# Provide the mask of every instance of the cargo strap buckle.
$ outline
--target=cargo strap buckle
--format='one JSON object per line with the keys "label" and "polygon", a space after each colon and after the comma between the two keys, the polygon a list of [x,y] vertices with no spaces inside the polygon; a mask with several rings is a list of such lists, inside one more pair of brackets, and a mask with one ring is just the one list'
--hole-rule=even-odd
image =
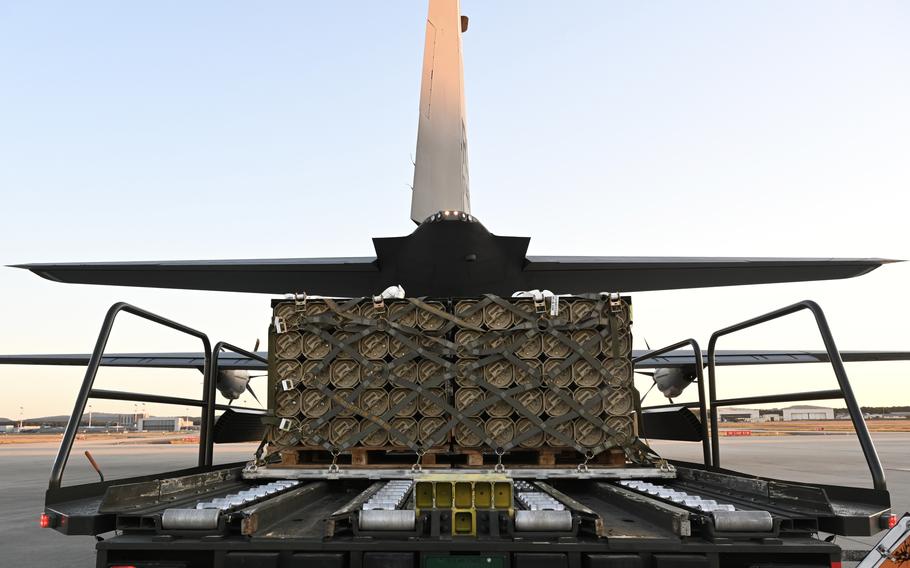
{"label": "cargo strap buckle", "polygon": [[621,297],[619,293],[610,293],[608,297],[608,301],[609,307],[611,312],[619,312],[622,308],[622,304]]}
{"label": "cargo strap buckle", "polygon": [[292,296],[295,306],[296,311],[300,312],[304,311],[306,306],[307,300],[307,296],[306,292],[301,293],[296,293],[292,294]]}
{"label": "cargo strap buckle", "polygon": [[534,304],[535,312],[539,314],[543,314],[546,313],[546,305],[545,298],[542,293],[538,291],[533,291],[533,300]]}
{"label": "cargo strap buckle", "polygon": [[281,334],[287,332],[287,324],[284,318],[278,316],[273,317],[273,322],[275,329],[276,333]]}
{"label": "cargo strap buckle", "polygon": [[384,299],[382,295],[372,296],[373,307],[377,312],[382,313],[386,313],[386,307],[384,303]]}

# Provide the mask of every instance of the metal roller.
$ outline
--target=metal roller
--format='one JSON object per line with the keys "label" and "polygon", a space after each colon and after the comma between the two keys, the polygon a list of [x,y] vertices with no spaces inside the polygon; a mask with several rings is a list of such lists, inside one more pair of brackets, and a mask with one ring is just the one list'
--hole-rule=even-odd
{"label": "metal roller", "polygon": [[572,530],[572,515],[570,511],[538,510],[534,511],[528,510],[519,510],[515,512],[514,522],[516,531],[531,532],[547,532],[552,531],[563,532]]}
{"label": "metal roller", "polygon": [[713,517],[716,530],[720,532],[771,532],[773,529],[773,519],[769,512],[765,511],[744,511],[740,510],[728,511],[717,510],[710,513]]}
{"label": "metal roller", "polygon": [[161,518],[162,528],[166,530],[209,530],[217,528],[221,510],[212,508],[204,509],[168,509],[164,511]]}
{"label": "metal roller", "polygon": [[380,510],[364,510],[359,512],[359,529],[367,531],[407,531],[414,530],[416,522],[416,515],[414,510]]}

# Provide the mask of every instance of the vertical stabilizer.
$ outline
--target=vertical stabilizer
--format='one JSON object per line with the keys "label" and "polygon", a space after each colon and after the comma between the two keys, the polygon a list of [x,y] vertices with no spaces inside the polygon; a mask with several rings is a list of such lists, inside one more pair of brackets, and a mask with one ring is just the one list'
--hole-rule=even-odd
{"label": "vertical stabilizer", "polygon": [[418,136],[411,213],[412,220],[419,224],[431,215],[441,210],[470,211],[463,73],[461,46],[462,21],[459,0],[430,0],[427,22],[421,88]]}

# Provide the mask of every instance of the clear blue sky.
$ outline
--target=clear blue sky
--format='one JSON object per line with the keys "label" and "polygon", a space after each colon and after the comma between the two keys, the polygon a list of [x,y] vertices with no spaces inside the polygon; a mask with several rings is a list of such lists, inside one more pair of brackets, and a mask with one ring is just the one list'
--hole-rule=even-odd
{"label": "clear blue sky", "polygon": [[[473,213],[498,234],[532,235],[533,254],[781,256],[873,256],[910,258],[907,233],[910,171],[910,5],[903,2],[501,2],[462,0],[471,24],[464,41]],[[0,3],[0,262],[371,255],[370,237],[405,234],[413,228],[408,216],[425,14],[425,2],[48,2],[28,0]],[[843,349],[910,349],[910,267],[894,264],[853,281],[636,294],[636,346],[665,344],[691,334],[703,341],[716,328],[809,296],[823,303]],[[91,349],[105,308],[118,299],[134,302],[245,346],[266,333],[268,296],[59,285],[13,269],[0,269],[0,352],[85,352]],[[0,417],[68,412],[81,375],[79,369],[0,368]],[[833,385],[829,369],[786,369],[772,381],[768,370],[728,371],[721,395]],[[863,404],[907,403],[908,364],[849,366]],[[820,345],[806,317],[729,341],[726,347],[814,348]],[[125,320],[110,350],[195,349],[194,343]],[[140,389],[156,374],[106,372],[105,384]],[[199,387],[193,372],[163,382],[171,393],[188,394]]]}

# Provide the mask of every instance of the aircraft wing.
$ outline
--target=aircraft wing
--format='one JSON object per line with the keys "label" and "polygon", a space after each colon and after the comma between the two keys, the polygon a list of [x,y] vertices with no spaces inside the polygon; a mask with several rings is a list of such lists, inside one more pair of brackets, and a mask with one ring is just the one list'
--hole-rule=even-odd
{"label": "aircraft wing", "polygon": [[[829,362],[825,351],[774,351],[718,350],[715,355],[718,366],[807,363],[818,363]],[[204,362],[203,353],[126,353],[105,355],[102,359],[101,366],[161,368],[183,368],[202,369]],[[0,365],[44,365],[87,366],[91,354],[33,354],[29,355],[0,355]],[[635,362],[635,369],[641,369],[690,366],[694,364],[692,351],[678,350],[653,358]],[[910,351],[841,351],[841,358],[846,362],[891,361],[910,361]],[[224,352],[219,357],[219,369],[265,370],[267,365],[239,354]],[[643,356],[648,351],[635,349],[632,354],[633,359]],[[260,356],[267,357],[267,352],[257,352]],[[707,356],[703,353],[703,362],[707,364]]]}
{"label": "aircraft wing", "polygon": [[[776,364],[819,363],[830,362],[826,351],[784,351],[770,350],[766,351],[748,350],[718,350],[714,353],[717,366],[738,366]],[[679,367],[691,366],[695,362],[693,352],[684,350],[674,351],[649,359],[635,360],[649,353],[645,350],[635,350],[632,354],[636,369]],[[845,362],[902,361],[910,361],[910,351],[840,351],[841,358]],[[702,353],[702,363],[707,366],[707,353]]]}
{"label": "aircraft wing", "polygon": [[[102,357],[101,366],[185,369],[203,369],[205,357],[202,352],[188,352],[186,353],[135,353],[107,354]],[[0,365],[42,365],[65,366],[87,366],[91,356],[90,354],[29,354],[25,355],[0,355]],[[219,368],[225,370],[233,369],[252,370],[265,370],[268,366],[261,362],[239,354],[224,352],[219,355]],[[256,352],[263,357],[267,357],[267,352]]]}
{"label": "aircraft wing", "polygon": [[[222,260],[135,262],[109,262],[15,265],[50,280],[71,283],[280,294],[294,292],[343,297],[369,297],[392,285],[402,285],[410,296],[476,295],[486,292],[507,295],[519,290],[548,289],[558,293],[579,293],[597,291],[627,292],[836,279],[862,275],[890,261],[886,259],[638,257],[513,257],[517,239],[526,247],[527,239],[482,235],[476,242],[459,243],[455,233],[450,240],[436,239],[419,248],[406,239],[386,239],[393,245],[382,249],[378,257],[251,260]],[[478,259],[466,264],[463,259],[472,255]],[[457,251],[447,250],[459,244]]]}

